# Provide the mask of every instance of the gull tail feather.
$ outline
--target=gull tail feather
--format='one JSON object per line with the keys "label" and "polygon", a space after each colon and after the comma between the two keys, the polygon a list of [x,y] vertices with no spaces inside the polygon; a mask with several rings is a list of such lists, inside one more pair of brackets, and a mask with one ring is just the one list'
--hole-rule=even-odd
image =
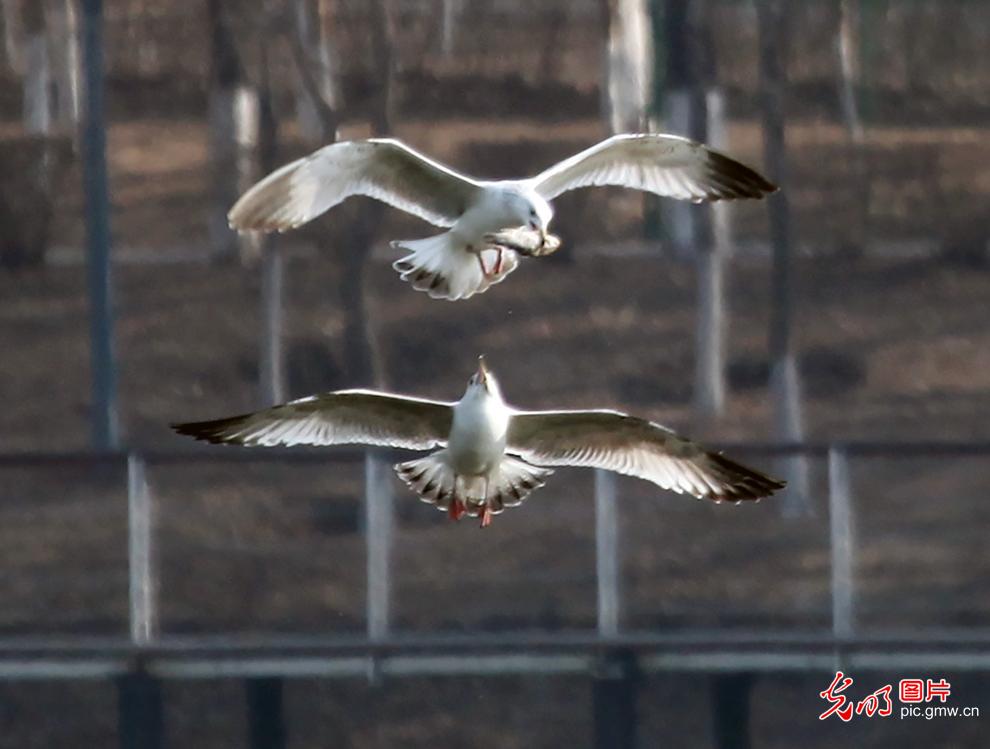
{"label": "gull tail feather", "polygon": [[[519,458],[504,456],[497,471],[490,479],[487,502],[493,514],[499,514],[506,507],[514,507],[519,505],[534,491],[545,485],[547,477],[552,474],[553,470],[535,466]],[[477,514],[469,504],[468,512],[473,515]]]}
{"label": "gull tail feather", "polygon": [[394,469],[402,481],[419,496],[421,501],[435,505],[440,510],[449,511],[452,504],[458,501],[470,516],[478,516],[487,502],[492,514],[499,514],[507,507],[513,507],[522,503],[528,495],[544,485],[552,470],[535,466],[515,457],[504,456],[497,470],[489,478],[487,499],[485,495],[484,479],[480,477],[457,477],[451,465],[448,450],[440,450],[426,457],[395,465]]}
{"label": "gull tail feather", "polygon": [[[422,239],[393,241],[391,246],[411,253],[393,262],[393,267],[400,275],[403,280],[410,282],[414,289],[426,292],[431,298],[453,300],[466,299],[477,293],[481,293],[502,280],[518,266],[518,254],[511,250],[503,250],[500,270],[496,275],[486,277],[482,272],[477,254],[466,247],[463,242],[450,232]],[[492,249],[484,249],[482,253],[486,268],[492,269],[496,266],[498,253]]]}
{"label": "gull tail feather", "polygon": [[455,498],[459,498],[456,476],[450,464],[448,451],[444,449],[423,458],[394,465],[394,469],[401,480],[414,492],[418,495],[421,501],[433,504],[439,509],[448,510]]}

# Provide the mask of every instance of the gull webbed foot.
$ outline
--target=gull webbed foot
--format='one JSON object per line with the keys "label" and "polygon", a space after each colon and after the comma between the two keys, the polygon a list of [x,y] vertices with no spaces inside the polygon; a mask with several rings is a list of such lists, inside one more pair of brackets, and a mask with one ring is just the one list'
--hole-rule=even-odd
{"label": "gull webbed foot", "polygon": [[464,502],[455,497],[451,501],[447,516],[453,521],[458,521],[464,516],[467,511]]}
{"label": "gull webbed foot", "polygon": [[486,266],[484,259],[484,251],[477,252],[476,256],[483,276],[486,281],[492,281],[502,274],[503,266],[503,252],[504,248],[495,246],[487,249],[494,249],[497,254],[495,261],[490,271]]}
{"label": "gull webbed foot", "polygon": [[502,272],[503,258],[503,247],[497,247],[496,250],[497,254],[497,258],[492,272],[492,277],[498,276]]}

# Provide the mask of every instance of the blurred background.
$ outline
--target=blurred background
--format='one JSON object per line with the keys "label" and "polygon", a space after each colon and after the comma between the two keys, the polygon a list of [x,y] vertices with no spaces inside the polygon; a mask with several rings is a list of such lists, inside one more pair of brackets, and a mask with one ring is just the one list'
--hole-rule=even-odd
{"label": "blurred background", "polygon": [[[817,720],[836,669],[853,676],[852,701],[904,676],[950,680],[953,704],[990,710],[990,561],[986,549],[990,463],[990,256],[986,206],[990,187],[990,5],[974,0],[232,0],[4,0],[0,5],[0,393],[0,747],[325,746],[618,747],[985,746],[985,718],[902,719],[889,717]],[[640,414],[702,438],[791,481],[786,494],[750,507],[714,506],[681,498],[639,481],[568,469],[484,532],[420,505],[390,474],[395,455],[350,449],[316,451],[203,449],[170,433],[168,422],[221,417],[327,389],[376,386],[442,399],[458,398],[480,352],[486,354],[510,401],[527,408],[612,407]],[[388,241],[434,231],[403,213],[357,198],[303,229],[273,239],[237,238],[224,218],[236,196],[267,171],[333,140],[390,134],[468,174],[492,178],[530,175],[614,132],[648,130],[682,133],[716,145],[761,170],[784,188],[770,199],[708,208],[609,189],[568,193],[556,202],[560,253],[528,261],[503,284],[456,305],[432,300],[398,279]]]}

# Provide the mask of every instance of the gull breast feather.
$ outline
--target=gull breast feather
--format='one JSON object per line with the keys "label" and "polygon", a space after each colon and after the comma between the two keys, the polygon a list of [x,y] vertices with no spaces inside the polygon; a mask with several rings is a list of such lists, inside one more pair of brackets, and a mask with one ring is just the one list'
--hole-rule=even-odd
{"label": "gull breast feather", "polygon": [[659,195],[698,202],[740,198],[760,198],[778,188],[749,167],[724,154],[689,139],[667,134],[620,134],[607,139],[549,168],[529,181],[529,185],[548,201],[564,192],[581,187],[611,185],[647,191]]}
{"label": "gull breast feather", "polygon": [[393,138],[335,142],[277,170],[250,189],[237,201],[227,215],[231,227],[240,230],[283,231],[297,227],[315,218],[354,194],[375,198],[439,226],[451,227],[483,189],[479,183],[423,155]]}
{"label": "gull breast feather", "polygon": [[360,443],[418,450],[430,449],[445,443],[452,420],[452,404],[429,400],[362,390],[345,390],[304,398],[257,412],[216,420],[171,425],[176,431],[209,442],[252,446],[333,445]]}
{"label": "gull breast feather", "polygon": [[758,499],[783,487],[783,483],[752,469],[746,467],[680,436],[659,424],[618,412],[617,411],[568,411],[516,412],[510,422],[507,450],[536,465],[549,466],[567,465],[600,468],[648,480],[666,489],[716,501],[734,501]]}

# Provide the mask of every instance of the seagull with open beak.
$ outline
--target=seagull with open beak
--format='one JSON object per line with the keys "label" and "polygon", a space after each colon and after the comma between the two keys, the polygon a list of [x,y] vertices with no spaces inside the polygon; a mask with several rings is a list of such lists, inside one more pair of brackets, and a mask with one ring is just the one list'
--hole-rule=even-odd
{"label": "seagull with open beak", "polygon": [[719,502],[757,500],[782,488],[784,483],[714,452],[654,422],[610,410],[522,411],[505,403],[497,380],[481,357],[460,401],[442,402],[368,390],[344,390],[312,396],[253,413],[218,420],[172,425],[177,432],[211,442],[253,446],[367,444],[419,450],[442,448],[422,458],[395,465],[397,474],[421,499],[447,512],[454,521],[467,514],[479,518],[483,528],[507,507],[515,506],[544,484],[553,466],[586,466],[643,478],[669,490]]}
{"label": "seagull with open beak", "polygon": [[[492,478],[498,476],[505,451],[511,411],[504,401],[497,380],[488,370],[483,355],[478,360],[478,369],[471,377],[463,397],[454,407],[448,448],[451,466],[456,476],[463,477],[468,481],[473,477],[480,477],[482,486],[480,496],[486,499],[489,495]],[[492,507],[485,501],[481,511],[481,526],[486,526],[491,523]],[[450,507],[451,518],[458,519],[466,509],[455,500]]]}

